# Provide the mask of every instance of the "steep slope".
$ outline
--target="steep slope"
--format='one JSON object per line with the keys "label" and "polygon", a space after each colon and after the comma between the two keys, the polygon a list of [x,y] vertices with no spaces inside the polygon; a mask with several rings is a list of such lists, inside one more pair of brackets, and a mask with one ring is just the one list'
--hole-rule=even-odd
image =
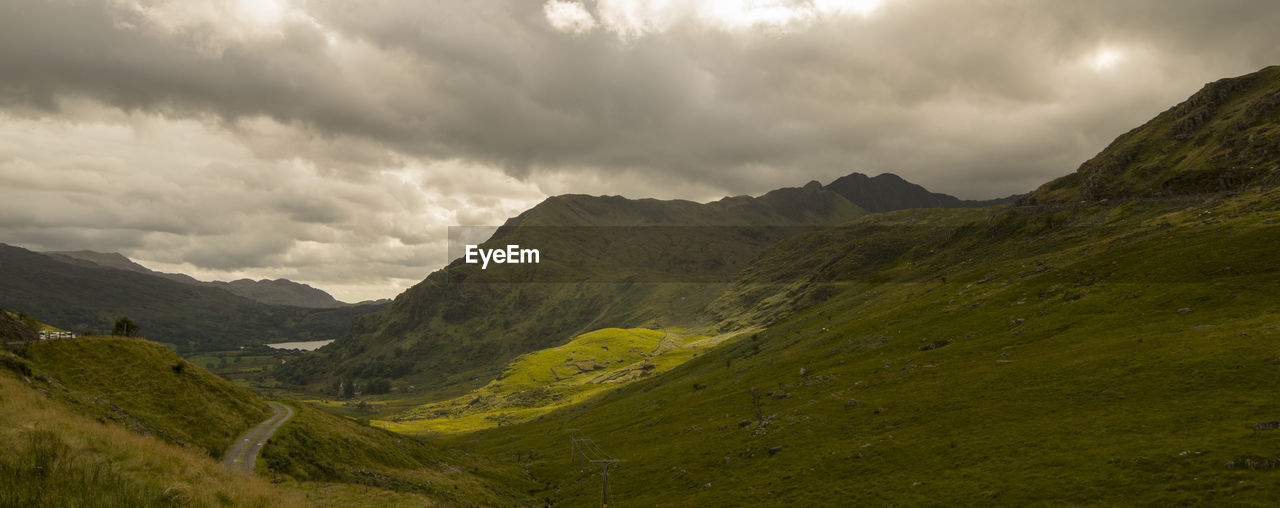
{"label": "steep slope", "polygon": [[1271,66],[1254,73],[1209,83],[1187,100],[1160,114],[1145,124],[1118,137],[1103,151],[1081,165],[1077,172],[1046,184],[1022,200],[1023,205],[1145,197],[1164,197],[1235,191],[1254,186],[1273,186],[1280,183],[1280,66]]}
{"label": "steep slope", "polygon": [[0,308],[0,344],[6,344],[11,342],[18,343],[22,343],[34,341],[38,339],[37,332],[17,318]]}
{"label": "steep slope", "polygon": [[228,282],[217,281],[201,283],[205,285],[223,288],[232,293],[263,303],[271,305],[291,306],[309,308],[336,308],[346,305],[324,291],[308,285],[295,282],[286,279],[262,280],[241,279]]}
{"label": "steep slope", "polygon": [[799,188],[777,190],[758,198],[734,197],[703,205],[687,201],[631,200],[620,197],[555,196],[505,223],[481,248],[515,245],[539,248],[542,258],[540,264],[481,267],[458,260],[399,296],[387,310],[358,320],[351,335],[302,360],[281,367],[276,374],[286,381],[322,386],[336,379],[404,378],[403,386],[431,389],[449,387],[456,394],[484,384],[517,355],[567,342],[575,335],[604,327],[633,327],[645,324],[695,324],[704,319],[699,310],[715,297],[734,273],[775,241],[820,226],[839,224],[865,212],[815,183]]}
{"label": "steep slope", "polygon": [[50,257],[23,249],[0,244],[0,306],[33,314],[58,327],[82,333],[109,330],[117,317],[127,316],[139,324],[144,335],[163,339],[180,347],[183,352],[228,349],[243,345],[281,341],[330,339],[347,332],[352,317],[379,308],[375,306],[361,306],[332,309],[309,309],[262,304],[215,288],[195,286],[129,270],[107,269],[60,262]]}
{"label": "steep slope", "polygon": [[[258,505],[301,504],[297,491],[307,492],[307,501],[338,506],[433,505],[510,505],[529,488],[515,468],[442,450],[427,443],[297,405],[298,414],[270,439],[258,463],[258,471],[289,479],[277,488],[222,467],[216,460],[229,449],[233,439],[271,413],[263,399],[185,361],[158,344],[139,339],[90,337],[40,342],[13,353],[0,352],[0,442],[18,455],[6,454],[0,462],[0,504],[30,506],[93,505]],[[357,496],[331,492],[347,484],[363,485]],[[99,490],[105,501],[83,501]]]}
{"label": "steep slope", "polygon": [[148,269],[117,253],[105,253],[84,250],[80,251],[57,251],[43,253],[58,260],[82,266],[112,268],[152,275],[194,285],[222,288],[234,294],[265,304],[313,308],[334,308],[346,305],[325,292],[311,286],[283,279],[254,281],[249,279],[242,279],[230,282],[218,281],[201,281],[184,274],[158,272]]}
{"label": "steep slope", "polygon": [[[666,373],[534,421],[455,438],[481,453],[535,450],[520,462],[549,487],[542,493],[558,505],[587,504],[600,497],[600,466],[565,461],[570,439],[590,438],[597,460],[602,452],[622,461],[610,468],[609,489],[618,504],[719,506],[758,505],[1034,504],[1048,500],[1071,504],[1267,504],[1280,450],[1272,388],[1279,380],[1280,303],[1272,296],[1280,285],[1273,253],[1280,240],[1280,189],[1194,206],[1139,202],[1062,210],[908,211],[869,216],[844,227],[794,238],[747,271],[760,280],[810,279],[829,282],[834,292],[819,304]],[[867,231],[889,225],[912,245],[895,250],[842,231]]]}
{"label": "steep slope", "polygon": [[0,506],[48,507],[71,506],[305,506],[302,496],[274,488],[264,479],[250,477],[225,469],[200,450],[178,447],[115,425],[108,425],[32,388],[32,373],[29,367],[23,373],[21,359],[0,350],[0,439],[0,486]]}
{"label": "steep slope", "polygon": [[919,185],[909,182],[894,174],[886,173],[873,177],[856,172],[837,179],[823,188],[836,193],[869,212],[876,213],[915,208],[977,208],[1001,204],[1015,200],[1019,196],[988,200],[963,200],[946,194],[931,192]]}

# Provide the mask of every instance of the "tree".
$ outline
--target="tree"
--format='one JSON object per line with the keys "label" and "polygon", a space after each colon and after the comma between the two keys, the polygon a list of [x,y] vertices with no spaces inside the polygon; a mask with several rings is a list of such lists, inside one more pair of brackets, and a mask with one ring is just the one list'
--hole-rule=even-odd
{"label": "tree", "polygon": [[116,336],[131,337],[138,336],[139,328],[132,320],[127,317],[120,317],[115,320],[112,335]]}

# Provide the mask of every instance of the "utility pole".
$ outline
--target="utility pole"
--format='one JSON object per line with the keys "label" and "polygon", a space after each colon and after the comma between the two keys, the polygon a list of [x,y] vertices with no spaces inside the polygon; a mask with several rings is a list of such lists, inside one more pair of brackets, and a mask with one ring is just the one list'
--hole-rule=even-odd
{"label": "utility pole", "polygon": [[607,508],[609,504],[608,483],[608,473],[610,465],[621,461],[617,459],[607,459],[605,460],[592,460],[591,463],[598,463],[602,465],[602,507]]}

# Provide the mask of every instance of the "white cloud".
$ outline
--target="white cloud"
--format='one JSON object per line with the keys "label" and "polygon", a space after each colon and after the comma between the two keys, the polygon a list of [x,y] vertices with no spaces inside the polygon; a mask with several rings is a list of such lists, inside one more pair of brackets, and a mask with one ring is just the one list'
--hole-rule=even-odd
{"label": "white cloud", "polygon": [[81,116],[70,121],[0,115],[0,241],[36,250],[81,250],[118,251],[155,270],[184,272],[206,280],[287,278],[325,289],[346,302],[392,297],[446,263],[447,227],[462,224],[498,224],[546,197],[534,184],[520,182],[499,169],[468,162],[376,157],[362,170],[335,171],[323,161],[346,147],[367,151],[366,141],[310,138],[301,151],[314,157],[260,157],[261,148],[245,142],[246,131],[264,133],[268,144],[284,143],[297,133],[269,119],[255,118],[232,130],[220,124],[115,110],[87,103],[71,103],[64,110]]}
{"label": "white cloud", "polygon": [[573,1],[551,0],[544,5],[544,12],[547,20],[553,28],[566,33],[580,34],[589,32],[596,27],[596,21],[581,3]]}
{"label": "white cloud", "polygon": [[603,25],[622,40],[629,41],[642,36],[660,34],[684,23],[727,32],[762,29],[773,32],[799,30],[815,22],[853,17],[867,17],[881,7],[883,0],[709,0],[687,1],[661,0],[599,0],[597,8]]}

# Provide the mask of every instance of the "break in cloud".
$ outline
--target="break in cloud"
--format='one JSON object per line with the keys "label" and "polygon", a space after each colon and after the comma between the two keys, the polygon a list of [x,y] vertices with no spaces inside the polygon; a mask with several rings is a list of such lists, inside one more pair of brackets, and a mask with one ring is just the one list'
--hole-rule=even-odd
{"label": "break in cloud", "polygon": [[456,2],[301,0],[10,0],[0,6],[0,241],[40,250],[83,249],[119,251],[155,269],[184,271],[203,278],[285,277],[316,285],[347,301],[392,296],[443,263],[447,225],[497,224],[552,194],[572,192],[705,200],[837,177],[850,172],[894,172],[930,188],[973,199],[1019,193],[1073,169],[1112,139],[1217,78],[1250,72],[1276,61],[1280,7],[1268,1],[1167,1],[726,0],[695,2],[656,0],[473,0]]}

